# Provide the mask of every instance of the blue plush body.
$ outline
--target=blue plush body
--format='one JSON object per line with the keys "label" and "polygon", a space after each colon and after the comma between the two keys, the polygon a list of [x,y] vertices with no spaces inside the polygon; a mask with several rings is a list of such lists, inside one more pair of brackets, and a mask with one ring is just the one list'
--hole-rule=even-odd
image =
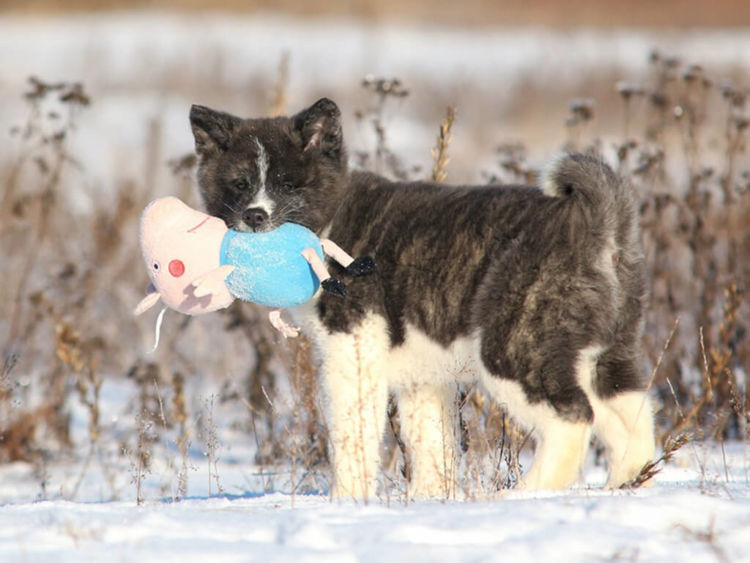
{"label": "blue plush body", "polygon": [[261,233],[245,233],[229,229],[222,242],[220,258],[221,265],[231,265],[236,267],[225,281],[231,293],[238,298],[271,307],[286,308],[300,305],[311,299],[318,289],[320,282],[309,264],[301,254],[304,249],[312,247],[323,260],[324,256],[319,238],[309,229],[294,223],[285,223],[275,230]]}

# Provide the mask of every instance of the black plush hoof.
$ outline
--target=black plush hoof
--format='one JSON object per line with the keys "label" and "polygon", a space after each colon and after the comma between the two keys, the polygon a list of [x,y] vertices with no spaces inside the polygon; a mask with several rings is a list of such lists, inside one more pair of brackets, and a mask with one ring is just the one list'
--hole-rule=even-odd
{"label": "black plush hoof", "polygon": [[335,278],[327,278],[321,282],[322,289],[327,292],[340,297],[345,297],[347,293],[346,285],[341,281]]}
{"label": "black plush hoof", "polygon": [[377,270],[377,266],[373,258],[369,256],[356,257],[351,264],[346,269],[347,274],[353,277],[365,276],[373,273]]}

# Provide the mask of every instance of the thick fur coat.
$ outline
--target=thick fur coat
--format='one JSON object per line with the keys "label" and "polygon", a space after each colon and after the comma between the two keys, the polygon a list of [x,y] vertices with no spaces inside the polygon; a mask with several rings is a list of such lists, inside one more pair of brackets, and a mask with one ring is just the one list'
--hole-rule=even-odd
{"label": "thick fur coat", "polygon": [[403,436],[412,458],[411,494],[420,497],[451,497],[455,491],[456,459],[456,385],[477,381],[517,420],[532,431],[536,444],[535,462],[520,483],[526,488],[563,488],[579,479],[592,430],[608,450],[609,486],[616,487],[633,478],[654,453],[652,416],[641,371],[639,347],[646,288],[632,191],[601,159],[579,154],[565,155],[549,164],[540,187],[520,186],[451,187],[423,182],[399,183],[368,173],[348,170],[338,107],[325,98],[295,116],[266,119],[243,119],[194,105],[190,115],[199,159],[199,185],[208,210],[239,230],[267,230],[288,221],[298,222],[331,239],[354,255],[371,255],[378,264],[377,274],[353,279],[332,262],[331,274],[345,280],[349,291],[346,299],[324,294],[292,313],[315,343],[322,363],[321,377],[332,449],[334,495],[362,497],[374,496],[389,393],[398,401]]}

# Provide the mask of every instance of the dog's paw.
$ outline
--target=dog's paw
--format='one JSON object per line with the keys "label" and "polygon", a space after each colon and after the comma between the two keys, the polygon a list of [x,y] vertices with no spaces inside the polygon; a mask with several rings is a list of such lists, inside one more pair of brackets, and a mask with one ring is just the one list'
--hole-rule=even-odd
{"label": "dog's paw", "polygon": [[345,297],[347,294],[347,289],[345,284],[341,281],[335,278],[329,277],[321,282],[322,288],[327,292],[340,297]]}
{"label": "dog's paw", "polygon": [[351,276],[354,277],[369,275],[373,273],[377,270],[377,265],[373,258],[369,256],[362,256],[354,259],[346,269],[346,273]]}

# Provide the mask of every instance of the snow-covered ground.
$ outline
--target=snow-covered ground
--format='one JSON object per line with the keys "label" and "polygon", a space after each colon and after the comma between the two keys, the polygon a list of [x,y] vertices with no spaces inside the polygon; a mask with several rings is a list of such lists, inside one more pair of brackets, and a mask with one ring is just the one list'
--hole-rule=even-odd
{"label": "snow-covered ground", "polygon": [[[726,452],[726,474],[720,452],[686,449],[676,464],[668,466],[649,490],[608,492],[594,487],[553,494],[507,493],[503,499],[468,502],[417,502],[406,505],[377,499],[366,506],[349,501],[333,501],[323,495],[261,494],[246,487],[252,467],[218,467],[226,494],[210,497],[201,494],[175,503],[155,498],[138,507],[133,500],[76,502],[57,500],[30,502],[18,498],[0,507],[0,561],[89,561],[463,561],[747,561],[750,548],[750,487],[741,466],[746,466],[745,449],[736,444]],[[22,489],[34,480],[28,468],[17,466],[0,469],[4,490],[18,483]]]}
{"label": "snow-covered ground", "polygon": [[[121,398],[132,394],[127,382],[110,380],[102,388],[102,411],[109,413],[97,452],[87,466],[86,410],[73,402],[71,406],[76,455],[38,467],[17,463],[0,467],[0,562],[155,561],[296,561],[621,561],[747,561],[750,550],[750,444],[730,443],[723,448],[695,443],[685,445],[648,488],[616,492],[600,489],[605,470],[589,461],[582,484],[569,491],[532,493],[508,491],[498,497],[453,501],[408,502],[397,494],[373,499],[367,504],[329,499],[323,475],[316,493],[292,494],[292,467],[260,467],[253,465],[254,439],[231,428],[219,406],[213,415],[218,439],[217,462],[210,468],[203,449],[191,448],[187,474],[187,497],[174,503],[180,459],[174,447],[159,441],[152,449],[152,469],[142,478],[142,505],[138,505],[132,454],[118,455],[116,436],[133,423]],[[212,385],[204,383],[203,392],[210,393]]]}

